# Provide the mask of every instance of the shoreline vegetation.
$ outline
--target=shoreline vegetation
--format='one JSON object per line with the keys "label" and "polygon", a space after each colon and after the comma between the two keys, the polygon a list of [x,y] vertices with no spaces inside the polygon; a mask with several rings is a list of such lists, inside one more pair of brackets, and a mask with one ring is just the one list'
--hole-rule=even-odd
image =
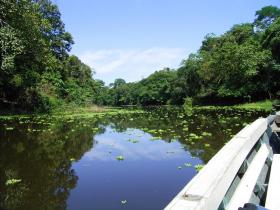
{"label": "shoreline vegetation", "polygon": [[74,41],[70,33],[66,31],[58,6],[50,0],[1,0],[0,38],[1,42],[0,55],[0,111],[9,113],[19,111],[29,113],[53,113],[57,110],[72,110],[68,108],[74,104],[74,108],[82,112],[86,111],[80,108],[88,104],[93,106],[88,111],[99,112],[103,109],[98,107],[144,106],[183,105],[188,98],[192,99],[194,105],[202,106],[205,110],[208,106],[225,106],[237,104],[235,108],[271,110],[270,102],[264,102],[248,103],[252,101],[280,100],[280,82],[279,78],[280,66],[280,9],[275,6],[266,6],[257,11],[253,22],[235,24],[227,31],[219,36],[211,33],[205,36],[199,49],[185,58],[177,69],[164,68],[156,71],[147,77],[136,82],[127,82],[121,78],[116,78],[114,82],[108,85],[101,80],[94,78],[94,70],[82,62],[77,56],[69,54]]}
{"label": "shoreline vegetation", "polygon": [[[46,115],[54,117],[58,116],[73,117],[80,117],[87,118],[93,117],[99,115],[103,115],[107,114],[111,115],[118,114],[137,113],[141,113],[145,112],[145,107],[136,106],[126,107],[110,107],[102,106],[104,107],[94,105],[86,106],[73,106],[68,105],[61,107],[54,110],[50,113],[22,114],[15,114],[11,113],[7,114],[0,114],[0,119],[8,119],[26,117],[35,116],[33,117],[40,116],[46,116]],[[275,109],[273,105],[275,102],[268,100],[261,101],[248,103],[224,106],[219,105],[211,106],[206,106],[208,105],[203,106],[199,105],[191,106],[185,105],[180,107],[187,109],[187,111],[206,110],[204,111],[215,110],[235,110],[258,111],[262,111],[269,114],[275,111],[280,111]],[[166,107],[172,107],[172,105],[166,105]]]}
{"label": "shoreline vegetation", "polygon": [[240,104],[225,106],[197,106],[196,109],[207,110],[224,109],[236,109],[252,111],[258,111],[273,112],[275,108],[273,107],[274,101],[266,100],[262,101],[247,103]]}
{"label": "shoreline vegetation", "polygon": [[0,114],[0,119],[12,119],[16,118],[35,117],[47,116],[56,117],[60,117],[62,116],[66,118],[71,117],[84,117],[82,118],[89,117],[93,117],[95,116],[109,114],[109,115],[120,114],[142,112],[144,112],[138,109],[136,110],[123,109],[120,107],[102,107],[94,105],[88,106],[72,106],[68,105],[56,109],[51,112],[45,113],[16,113],[16,114],[11,112],[9,113]]}

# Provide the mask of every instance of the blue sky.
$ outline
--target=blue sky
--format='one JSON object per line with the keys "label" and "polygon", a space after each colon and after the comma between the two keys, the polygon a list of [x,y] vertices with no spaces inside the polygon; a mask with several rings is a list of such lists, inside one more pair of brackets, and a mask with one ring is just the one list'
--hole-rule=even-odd
{"label": "blue sky", "polygon": [[256,10],[268,5],[280,6],[280,0],[234,0],[230,1],[222,0],[53,0],[59,7],[62,14],[62,18],[66,25],[66,29],[73,35],[75,43],[71,53],[79,56],[81,60],[93,68],[96,72],[93,78],[100,78],[108,84],[118,78],[123,78],[127,81],[137,81],[147,76],[157,70],[167,67],[175,68],[179,66],[181,61],[185,58],[192,52],[196,52],[200,46],[205,34],[210,33],[221,34],[228,30],[235,24],[253,21]]}

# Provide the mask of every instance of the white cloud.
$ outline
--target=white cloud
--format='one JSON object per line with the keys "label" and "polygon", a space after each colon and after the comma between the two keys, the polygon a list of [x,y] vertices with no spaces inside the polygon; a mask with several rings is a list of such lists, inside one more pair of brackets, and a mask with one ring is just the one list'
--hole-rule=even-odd
{"label": "white cloud", "polygon": [[[146,159],[156,161],[167,159],[176,159],[180,158],[184,156],[186,152],[182,149],[180,149],[180,142],[170,144],[161,140],[156,141],[152,142],[149,140],[152,136],[150,134],[144,133],[143,137],[139,139],[139,141],[136,146],[124,139],[125,137],[130,138],[130,135],[127,136],[123,133],[115,133],[111,134],[109,133],[105,133],[100,135],[95,136],[95,140],[99,142],[94,148],[89,151],[83,156],[87,159],[84,159],[90,162],[95,160],[108,161],[116,161],[116,156],[120,155],[124,156],[126,160],[131,161]],[[134,132],[137,131],[140,133],[140,130],[135,129]],[[173,152],[170,154],[167,152]]]}
{"label": "white cloud", "polygon": [[186,50],[181,48],[151,48],[147,49],[104,49],[96,51],[88,51],[79,55],[82,61],[93,68],[96,72],[95,78],[99,78],[105,81],[106,83],[113,82],[115,78],[123,78],[127,81],[136,81],[142,78],[147,76],[157,70],[159,70],[165,67],[169,67],[173,68],[178,67],[182,59],[184,59],[188,54]]}

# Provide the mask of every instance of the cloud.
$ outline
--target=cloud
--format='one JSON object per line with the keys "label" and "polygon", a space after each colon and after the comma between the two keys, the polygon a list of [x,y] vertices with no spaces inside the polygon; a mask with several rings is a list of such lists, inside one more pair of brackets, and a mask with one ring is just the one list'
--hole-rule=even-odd
{"label": "cloud", "polygon": [[79,55],[82,61],[91,67],[96,71],[96,75],[94,77],[104,80],[106,83],[113,82],[115,78],[123,78],[127,81],[136,81],[142,78],[147,76],[157,70],[159,70],[165,67],[169,67],[174,68],[178,67],[182,59],[183,59],[188,55],[186,49],[178,48],[151,48],[147,49],[103,49],[96,51],[88,51]]}
{"label": "cloud", "polygon": [[[139,142],[135,145],[127,141],[131,136],[127,134],[123,133],[110,133],[111,129],[108,129],[106,133],[99,135],[95,136],[95,140],[96,140],[100,143],[84,155],[85,159],[89,162],[97,160],[104,161],[116,161],[116,156],[120,155],[124,156],[126,161],[133,161],[146,159],[156,161],[164,160],[169,159],[178,159],[186,155],[186,151],[179,147],[181,146],[179,142],[177,144],[173,143],[171,144],[161,140],[151,142],[149,139],[153,136],[149,134],[137,129],[133,129],[134,134],[139,133],[143,134],[143,136],[139,138]],[[172,154],[167,153],[172,151]],[[110,151],[110,153],[107,152]]]}

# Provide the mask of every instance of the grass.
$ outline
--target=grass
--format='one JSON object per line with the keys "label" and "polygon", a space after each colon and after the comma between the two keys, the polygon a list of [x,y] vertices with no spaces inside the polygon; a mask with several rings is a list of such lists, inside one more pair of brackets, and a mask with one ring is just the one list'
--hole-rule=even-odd
{"label": "grass", "polygon": [[228,106],[221,106],[217,105],[213,106],[195,106],[192,108],[199,110],[210,110],[227,109],[234,109],[241,110],[256,111],[260,111],[271,112],[273,109],[273,100],[266,100],[262,101],[248,103],[240,104]]}
{"label": "grass", "polygon": [[272,111],[273,105],[273,101],[269,100],[265,100],[265,101],[254,102],[252,103],[248,103],[236,105],[233,107],[235,108],[249,110],[255,110],[266,111],[268,112]]}
{"label": "grass", "polygon": [[52,110],[52,114],[67,113],[81,113],[96,112],[94,113],[106,112],[106,111],[114,109],[114,110],[117,108],[113,108],[100,106],[93,105],[81,106],[73,104],[67,104]]}

